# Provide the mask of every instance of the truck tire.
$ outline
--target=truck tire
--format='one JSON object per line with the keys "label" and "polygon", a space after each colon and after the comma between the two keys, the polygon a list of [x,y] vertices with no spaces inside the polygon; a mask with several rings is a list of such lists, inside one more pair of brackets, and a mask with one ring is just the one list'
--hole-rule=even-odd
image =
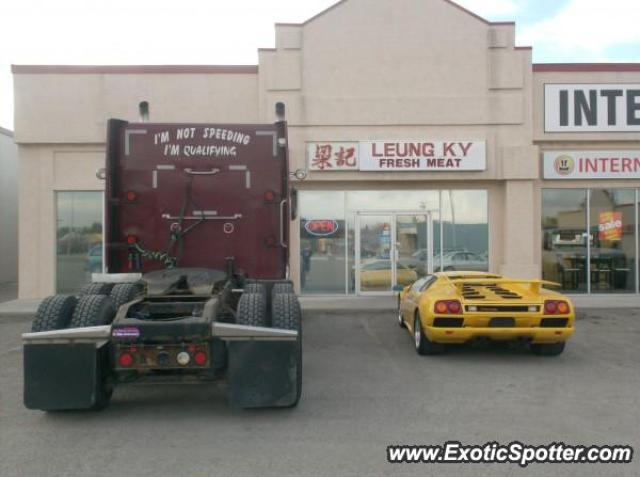
{"label": "truck tire", "polygon": [[238,303],[236,318],[236,324],[263,327],[267,325],[266,306],[266,293],[243,293]]}
{"label": "truck tire", "polygon": [[289,282],[285,282],[283,283],[277,283],[273,285],[272,290],[272,297],[275,297],[276,294],[292,294],[294,293],[293,284]]}
{"label": "truck tire", "polygon": [[290,330],[297,330],[300,328],[301,318],[301,308],[297,296],[292,293],[278,293],[273,295],[272,306],[272,327],[275,328]]}
{"label": "truck tire", "polygon": [[273,295],[272,306],[272,327],[276,328],[292,330],[298,330],[296,365],[296,397],[293,403],[288,407],[296,407],[301,397],[302,388],[302,316],[300,304],[296,295],[292,293],[282,293]]}
{"label": "truck tire", "polygon": [[264,285],[260,283],[249,283],[245,285],[243,293],[247,294],[255,294],[253,293],[264,294],[266,297],[266,289]]}
{"label": "truck tire", "polygon": [[84,327],[106,325],[111,323],[115,315],[115,309],[111,300],[108,296],[102,295],[84,295],[79,298],[71,320],[70,327]]}
{"label": "truck tire", "polygon": [[120,306],[133,300],[141,293],[141,289],[138,285],[130,283],[123,283],[119,284],[115,284],[112,289],[109,296],[117,313]]}
{"label": "truck tire", "polygon": [[71,321],[77,302],[77,297],[69,295],[54,295],[46,298],[41,302],[38,308],[34,319],[32,323],[31,331],[34,332],[48,331],[66,328]]}
{"label": "truck tire", "polygon": [[78,296],[91,295],[109,295],[113,287],[113,284],[101,283],[90,283],[83,286],[78,293]]}

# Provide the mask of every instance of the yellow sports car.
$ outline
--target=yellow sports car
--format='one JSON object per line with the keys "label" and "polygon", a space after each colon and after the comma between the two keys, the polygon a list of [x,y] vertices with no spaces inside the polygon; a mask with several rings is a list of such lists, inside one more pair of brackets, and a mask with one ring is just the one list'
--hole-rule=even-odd
{"label": "yellow sports car", "polygon": [[414,338],[416,351],[421,355],[442,353],[447,343],[464,343],[475,339],[506,340],[521,340],[529,342],[531,351],[537,354],[552,356],[561,354],[565,347],[565,343],[574,331],[574,308],[569,298],[542,286],[560,286],[554,283],[538,280],[521,280],[505,278],[498,275],[479,272],[449,271],[427,276],[406,287],[400,292],[398,300],[398,321],[400,326],[408,329]]}
{"label": "yellow sports car", "polygon": [[[391,264],[390,260],[374,260],[362,265],[360,274],[361,286],[369,288],[379,288],[383,290],[389,290],[391,287]],[[396,268],[397,282],[401,285],[409,285],[417,280],[417,272],[402,264],[398,263]]]}

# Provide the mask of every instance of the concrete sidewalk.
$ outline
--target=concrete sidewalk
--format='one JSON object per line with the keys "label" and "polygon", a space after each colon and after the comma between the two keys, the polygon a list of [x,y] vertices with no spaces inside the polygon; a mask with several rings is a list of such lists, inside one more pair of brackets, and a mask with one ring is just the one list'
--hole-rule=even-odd
{"label": "concrete sidewalk", "polygon": [[[393,310],[396,306],[396,298],[391,296],[377,297],[311,297],[307,296],[300,299],[303,310],[308,311],[356,311],[379,310]],[[33,316],[36,312],[41,299],[16,299],[0,303],[0,317],[7,316]]]}
{"label": "concrete sidewalk", "polygon": [[[341,296],[301,296],[300,300],[303,310],[308,311],[346,312],[353,311],[380,311],[395,310],[397,305],[396,296],[351,297]],[[605,297],[570,296],[578,309],[603,308],[607,309],[640,308],[640,298],[636,296],[613,295]],[[36,312],[41,299],[16,299],[0,303],[0,318],[4,316],[33,316]]]}

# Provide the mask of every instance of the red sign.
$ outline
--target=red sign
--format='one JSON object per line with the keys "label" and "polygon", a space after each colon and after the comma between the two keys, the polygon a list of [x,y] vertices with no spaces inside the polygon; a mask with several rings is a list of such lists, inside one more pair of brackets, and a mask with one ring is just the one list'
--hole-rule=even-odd
{"label": "red sign", "polygon": [[601,212],[599,215],[598,236],[600,240],[618,241],[622,239],[622,212]]}
{"label": "red sign", "polygon": [[304,226],[305,230],[311,235],[319,237],[327,237],[335,234],[339,230],[339,225],[337,221],[333,220],[312,220],[306,222]]}

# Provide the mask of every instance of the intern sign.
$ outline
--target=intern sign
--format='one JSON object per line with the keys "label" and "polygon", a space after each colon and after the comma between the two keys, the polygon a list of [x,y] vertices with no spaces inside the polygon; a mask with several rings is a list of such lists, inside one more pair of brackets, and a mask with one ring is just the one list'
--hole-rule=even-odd
{"label": "intern sign", "polygon": [[640,179],[640,150],[614,151],[552,151],[544,153],[544,179]]}
{"label": "intern sign", "polygon": [[545,116],[545,132],[629,132],[640,131],[640,84],[545,84],[544,94]]}

